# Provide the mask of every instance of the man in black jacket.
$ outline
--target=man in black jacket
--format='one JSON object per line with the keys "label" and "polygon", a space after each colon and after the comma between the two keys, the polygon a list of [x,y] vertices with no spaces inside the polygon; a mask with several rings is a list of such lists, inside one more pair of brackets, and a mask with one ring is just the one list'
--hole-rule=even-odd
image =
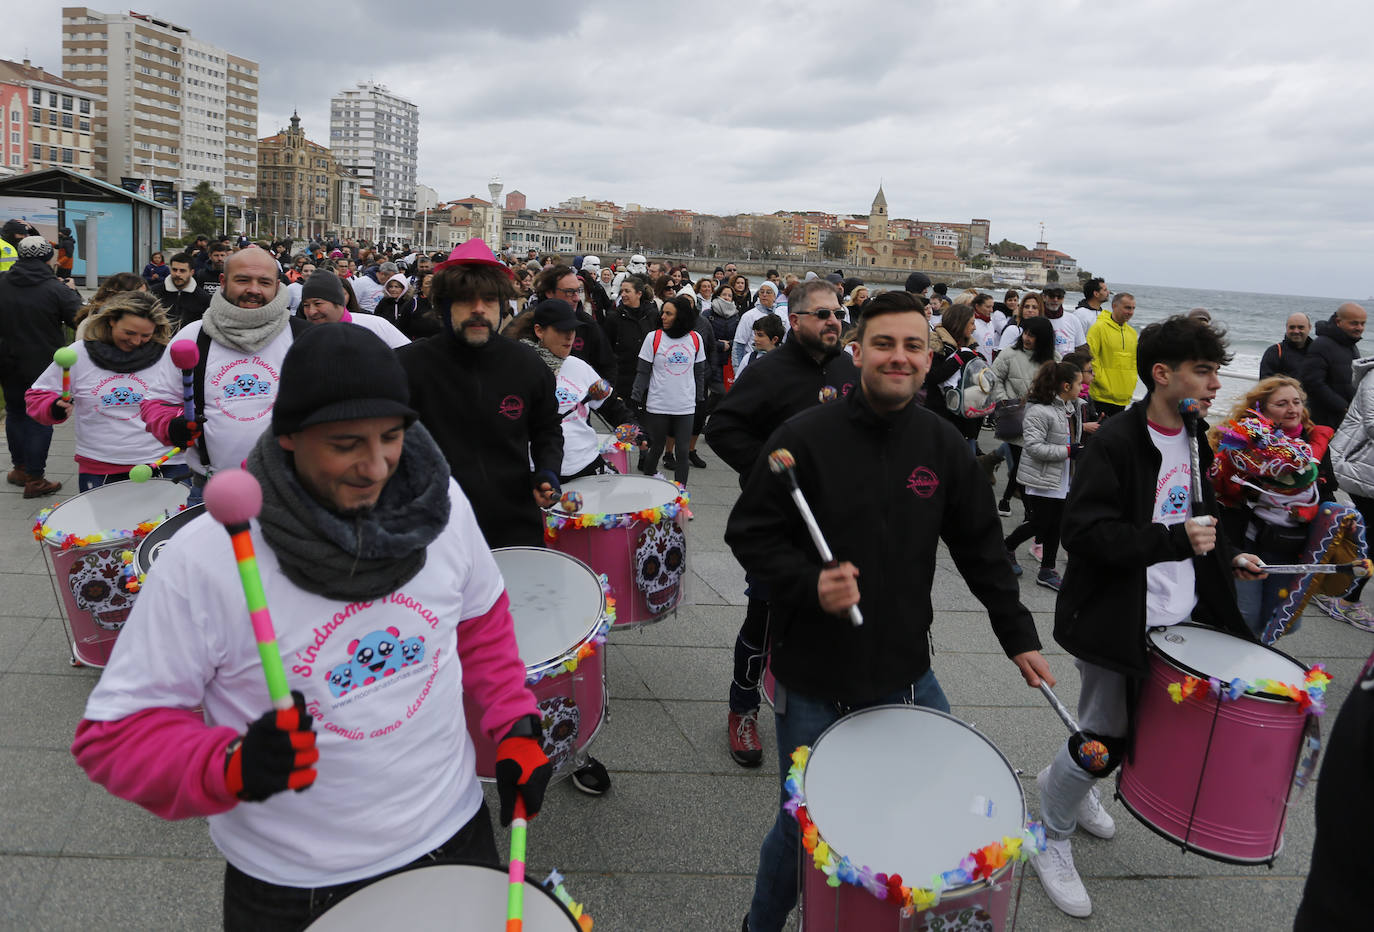
{"label": "man in black jacket", "polygon": [[[1216,501],[1206,476],[1213,457],[1201,420],[1191,438],[1178,408],[1182,399],[1195,398],[1205,415],[1220,386],[1218,370],[1230,358],[1222,338],[1204,322],[1177,315],[1146,328],[1139,337],[1136,369],[1148,389],[1146,399],[1107,421],[1078,459],[1065,507],[1062,539],[1069,561],[1055,611],[1055,639],[1076,658],[1081,680],[1078,716],[1081,733],[1104,743],[1111,765],[1092,770],[1075,755],[1078,735],[1060,747],[1052,763],[1037,776],[1048,847],[1031,861],[1053,903],[1070,916],[1090,916],[1091,902],[1074,865],[1069,838],[1078,826],[1101,838],[1112,838],[1116,826],[1099,802],[1093,784],[1119,762],[1129,733],[1128,695],[1148,673],[1147,628],[1193,620],[1253,641],[1236,605],[1231,575],[1247,579],[1264,578],[1240,567],[1260,565],[1257,556],[1234,553],[1216,527]],[[1197,443],[1203,501],[1194,501],[1190,443]]]}
{"label": "man in black jacket", "polygon": [[552,505],[558,496],[563,444],[553,374],[533,350],[493,332],[500,308],[514,295],[509,271],[479,239],[460,245],[450,259],[436,267],[432,288],[433,304],[445,327],[444,332],[400,348],[397,354],[409,378],[412,405],[444,453],[454,476],[472,503],[480,527],[490,547],[543,546],[543,519],[540,508]]}
{"label": "man in black jacket", "polygon": [[1274,375],[1287,376],[1301,381],[1303,364],[1313,341],[1310,336],[1311,322],[1305,313],[1295,312],[1289,316],[1286,322],[1285,339],[1269,347],[1262,356],[1259,371],[1259,378],[1263,379]]}
{"label": "man in black jacket", "polygon": [[588,311],[586,288],[583,279],[568,265],[556,265],[544,270],[534,279],[535,304],[543,300],[556,299],[565,301],[573,307],[578,321],[571,355],[584,360],[604,379],[613,380],[617,374],[616,359],[601,327]]}
{"label": "man in black jacket", "polygon": [[[778,684],[774,710],[782,779],[793,748],[812,744],[827,727],[852,710],[898,701],[948,711],[948,703],[930,666],[928,639],[933,616],[930,598],[938,545],[943,539],[971,591],[987,609],[995,635],[1028,684],[1053,683],[1029,612],[1022,605],[1002,540],[992,494],[959,432],[913,400],[929,368],[931,331],[923,313],[909,299],[905,305],[868,305],[859,332],[860,388],[842,400],[814,407],[793,417],[769,438],[729,518],[725,537],[742,566],[771,586],[774,624],[773,669]],[[746,928],[759,932],[780,930],[797,898],[797,830],[793,817],[781,807],[764,844]],[[794,454],[796,476],[839,563],[826,569],[817,553],[782,480],[770,473],[767,452],[784,446]],[[863,609],[863,626],[853,626],[846,613],[855,604]]]}
{"label": "man in black jacket", "polygon": [[166,313],[176,331],[202,319],[210,303],[211,295],[202,291],[192,273],[192,257],[183,251],[171,257],[169,264],[170,274],[161,284],[152,290],[153,296]]}
{"label": "man in black jacket", "polygon": [[74,326],[74,317],[82,302],[76,291],[55,277],[51,264],[55,253],[50,243],[40,236],[29,236],[17,243],[17,259],[9,271],[0,274],[0,382],[5,398],[7,439],[13,467],[6,478],[10,484],[24,487],[24,498],[35,498],[54,494],[62,485],[44,477],[53,428],[29,418],[25,408],[25,392],[53,360],[54,351],[66,345],[64,327]]}
{"label": "man in black jacket", "polygon": [[1317,336],[1308,351],[1302,367],[1302,382],[1308,397],[1308,406],[1313,421],[1324,426],[1338,428],[1355,393],[1350,366],[1356,356],[1356,345],[1362,337],[1367,317],[1365,308],[1351,301],[1341,305],[1329,320],[1317,324]]}
{"label": "man in black jacket", "polygon": [[[790,336],[779,347],[748,366],[728,393],[723,396],[707,424],[706,439],[712,450],[738,472],[742,488],[770,435],[792,416],[821,402],[821,392],[829,386],[838,398],[848,395],[857,386],[858,374],[850,356],[839,349],[840,320],[833,314],[841,306],[827,282],[815,281],[796,286],[792,294]],[[758,578],[746,577],[746,615],[736,639],[727,725],[731,757],[742,766],[751,767],[762,764],[762,746],[756,729],[760,703],[758,690],[768,649],[769,598],[766,584]],[[828,312],[825,320],[817,316],[821,308]]]}

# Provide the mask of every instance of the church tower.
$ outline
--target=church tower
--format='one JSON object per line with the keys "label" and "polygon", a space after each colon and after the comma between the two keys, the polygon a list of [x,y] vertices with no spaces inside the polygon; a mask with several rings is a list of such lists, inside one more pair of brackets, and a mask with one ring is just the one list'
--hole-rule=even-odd
{"label": "church tower", "polygon": [[868,239],[872,241],[880,241],[889,239],[887,202],[881,183],[877,194],[872,203],[868,224]]}

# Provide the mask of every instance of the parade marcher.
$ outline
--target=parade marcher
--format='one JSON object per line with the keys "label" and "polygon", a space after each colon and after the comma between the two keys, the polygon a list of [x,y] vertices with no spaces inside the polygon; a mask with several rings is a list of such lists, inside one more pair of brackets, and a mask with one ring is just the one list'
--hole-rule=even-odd
{"label": "parade marcher", "polygon": [[1097,366],[1096,377],[1089,392],[1105,417],[1121,413],[1131,402],[1138,379],[1136,363],[1137,333],[1129,323],[1136,310],[1135,297],[1127,292],[1119,292],[1112,296],[1110,308],[1101,310],[1096,321],[1088,331],[1087,340],[1089,351]]}
{"label": "parade marcher", "polygon": [[1065,293],[1063,288],[1055,286],[1046,288],[1043,292],[1044,300],[1043,316],[1050,320],[1056,334],[1056,356],[1061,359],[1066,353],[1076,351],[1086,351],[1087,347],[1086,331],[1078,317],[1063,310],[1063,302]]}
{"label": "parade marcher", "polygon": [[[641,413],[640,422],[649,436],[649,450],[640,457],[639,471],[647,475],[657,474],[660,459],[669,436],[675,440],[678,451],[689,449],[696,409],[705,398],[707,358],[705,342],[695,328],[698,321],[697,304],[690,296],[668,298],[661,311],[661,328],[646,335],[641,346],[636,377],[631,393],[631,401]],[[673,465],[676,481],[686,487],[691,465],[690,456],[678,456]]]}
{"label": "parade marcher", "polygon": [[[578,322],[572,351],[572,355],[588,363],[604,379],[614,382],[618,373],[616,358],[602,326],[595,315],[589,312],[587,302],[590,287],[582,276],[568,266],[559,264],[542,271],[534,279],[532,300],[536,303],[555,299],[565,301],[574,307]],[[612,310],[607,303],[605,312]]]}
{"label": "parade marcher", "polygon": [[409,340],[382,315],[352,314],[347,307],[348,299],[344,284],[331,271],[324,270],[313,273],[302,287],[301,308],[304,318],[312,324],[344,322],[360,326],[372,332],[393,349],[410,344]]}
{"label": "parade marcher", "polygon": [[781,344],[785,334],[781,320],[778,316],[770,314],[755,320],[752,328],[753,338],[752,351],[745,356],[741,365],[741,369],[769,352],[776,350]]}
{"label": "parade marcher", "polygon": [[602,326],[614,357],[616,366],[615,377],[611,380],[617,397],[628,406],[638,367],[639,355],[645,336],[660,328],[660,313],[653,299],[651,287],[647,278],[639,275],[629,275],[619,283],[619,301]]}
{"label": "parade marcher", "polygon": [[[231,252],[227,244],[217,242],[207,248],[203,264],[195,266],[195,276],[198,283],[198,291],[207,308],[216,293],[221,289],[225,266]],[[274,262],[274,268],[279,269]]]}
{"label": "parade marcher", "polygon": [[[56,362],[49,366],[26,393],[25,402],[30,417],[42,424],[59,424],[75,414],[75,458],[78,468],[79,491],[84,492],[113,481],[128,479],[131,467],[152,463],[167,450],[148,433],[140,413],[140,399],[150,391],[146,371],[160,359],[173,332],[160,305],[145,291],[126,291],[112,297],[87,320],[86,339],[72,344],[77,360],[70,368],[71,400],[61,400],[62,370]],[[190,474],[183,454],[177,454],[153,472],[165,478],[181,479]]]}
{"label": "parade marcher", "polygon": [[745,357],[752,349],[752,331],[754,322],[761,317],[767,315],[778,316],[783,325],[784,333],[788,329],[790,320],[787,305],[780,301],[776,286],[771,282],[765,281],[760,284],[756,294],[754,307],[739,316],[731,346],[731,359],[736,371],[736,377]]}
{"label": "parade marcher", "polygon": [[995,303],[991,295],[979,293],[970,301],[974,312],[974,338],[979,352],[989,364],[993,362],[1001,332],[1005,329],[1007,322],[1006,315],[995,308]]}
{"label": "parade marcher", "polygon": [[[1230,358],[1221,336],[1208,326],[1177,316],[1145,328],[1138,339],[1139,378],[1147,385],[1147,398],[1107,421],[1081,455],[1065,507],[1062,539],[1069,559],[1055,611],[1054,639],[1075,657],[1081,681],[1078,715],[1080,730],[1107,745],[1112,762],[1119,761],[1129,733],[1129,682],[1148,675],[1146,628],[1194,620],[1248,639],[1250,634],[1236,607],[1232,578],[1262,578],[1238,567],[1259,564],[1253,554],[1235,554],[1213,521],[1217,504],[1205,474],[1213,459],[1202,422],[1195,437],[1188,436],[1178,402],[1195,398],[1204,415],[1221,385],[1217,372]],[[1070,837],[1077,826],[1105,839],[1115,834],[1115,824],[1098,799],[1094,785],[1100,775],[1080,766],[1066,741],[1037,779],[1048,847],[1031,861],[1051,901],[1069,916],[1091,915],[1091,901],[1074,865]],[[1193,502],[1189,444],[1198,441],[1203,502]]]}
{"label": "parade marcher", "polygon": [[9,271],[19,258],[18,245],[25,238],[39,235],[37,229],[25,220],[19,219],[12,219],[6,221],[0,234],[0,272]]}
{"label": "parade marcher", "polygon": [[[1374,357],[1365,357],[1352,363],[1354,395],[1347,412],[1329,445],[1330,454],[1335,477],[1364,519],[1367,535],[1374,524],[1374,379],[1369,376],[1374,367]],[[1361,601],[1369,577],[1362,577],[1347,598],[1315,596],[1318,607],[1329,616],[1367,630],[1374,630],[1374,618]]]}
{"label": "parade marcher", "polygon": [[[18,242],[16,261],[7,272],[0,273],[0,388],[7,399],[5,429],[12,466],[6,481],[24,489],[24,498],[37,498],[53,494],[61,489],[61,483],[46,479],[45,473],[53,432],[51,425],[38,422],[28,414],[24,401],[25,393],[52,362],[54,352],[67,344],[64,327],[73,326],[81,300],[77,292],[57,279],[52,268],[54,249],[42,236],[28,236]],[[5,228],[7,236],[16,221],[10,221]]]}
{"label": "parade marcher", "polygon": [[397,272],[385,282],[382,295],[373,309],[373,315],[394,326],[398,326],[403,306],[409,314],[413,314],[416,298],[409,278],[405,274]]}
{"label": "parade marcher", "polygon": [[[1029,612],[1021,604],[1002,543],[993,499],[958,431],[914,400],[930,363],[928,322],[910,295],[893,291],[903,302],[884,303],[885,294],[869,304],[859,330],[860,387],[845,397],[798,414],[770,435],[730,516],[724,538],[747,572],[771,586],[774,623],[772,669],[778,686],[774,705],[780,773],[784,781],[793,748],[813,744],[827,727],[849,712],[879,704],[904,703],[948,712],[949,705],[930,665],[931,592],[937,545],[943,540],[969,587],[989,613],[993,632],[1028,684],[1053,683]],[[763,844],[752,902],[744,927],[752,932],[780,931],[798,896],[798,832],[794,817],[782,805]],[[794,455],[796,480],[839,564],[827,568],[817,554],[785,483],[771,472],[767,457],[780,447]],[[856,604],[863,610],[863,626],[852,626],[846,612]],[[762,370],[770,356],[746,371]]]}
{"label": "parade marcher", "polygon": [[1083,296],[1072,313],[1079,321],[1086,335],[1098,320],[1111,292],[1101,277],[1094,277],[1083,282],[1082,289]]}
{"label": "parade marcher", "polygon": [[131,292],[148,292],[148,286],[140,276],[130,272],[121,272],[109,277],[100,285],[92,299],[79,310],[75,317],[76,323],[75,336],[78,341],[85,339],[86,319],[96,312],[109,300],[117,294]]}
{"label": "parade marcher", "polygon": [[288,299],[288,308],[293,312],[297,312],[300,306],[302,289],[317,269],[315,263],[308,261],[299,261],[294,276],[288,275],[292,279],[286,287]]}
{"label": "parade marcher", "polygon": [[1355,393],[1352,375],[1352,364],[1357,355],[1356,347],[1364,332],[1367,314],[1363,307],[1351,301],[1341,305],[1329,320],[1318,323],[1316,329],[1317,334],[1306,354],[1302,367],[1301,381],[1308,397],[1308,408],[1315,423],[1334,428],[1338,428]]}
{"label": "parade marcher", "polygon": [[1311,322],[1307,315],[1301,312],[1295,312],[1287,317],[1284,339],[1267,348],[1261,359],[1259,374],[1260,380],[1275,375],[1284,375],[1301,381],[1303,364],[1308,350],[1313,342],[1310,334],[1312,327]]}
{"label": "parade marcher", "polygon": [[[992,367],[997,382],[994,388],[994,420],[999,426],[999,436],[1005,436],[1000,427],[1003,417],[1014,420],[1019,407],[1024,428],[1025,403],[1036,373],[1043,364],[1054,360],[1054,333],[1048,321],[1037,317],[1026,319],[1016,343],[1000,352]],[[998,503],[999,516],[1011,515],[1010,499],[1018,489],[1018,469],[1023,439],[1020,433],[1005,439],[1004,458],[1008,465],[1007,485]],[[1013,559],[1014,570],[1019,568]]]}
{"label": "parade marcher", "polygon": [[225,856],[224,926],[232,930],[296,930],[360,887],[404,865],[455,857],[498,866],[493,828],[474,769],[475,753],[461,714],[466,693],[481,711],[481,731],[497,745],[496,777],[503,825],[509,822],[518,796],[531,816],[539,811],[552,768],[543,752],[536,703],[527,687],[502,579],[461,489],[447,476],[442,455],[409,406],[405,376],[390,350],[361,328],[328,324],[302,335],[285,357],[271,427],[255,440],[246,468],[262,488],[263,508],[250,527],[256,558],[294,704],[285,711],[272,709],[229,535],[208,515],[181,529],[149,575],[100,681],[90,695],[71,751],[94,782],[166,819],[209,817],[211,839]]}
{"label": "parade marcher", "polygon": [[145,266],[142,272],[142,277],[150,290],[155,290],[170,275],[170,270],[164,259],[164,254],[156,251]]}
{"label": "parade marcher", "polygon": [[201,319],[210,301],[209,296],[201,292],[192,272],[191,256],[183,251],[171,257],[168,274],[159,286],[151,289],[152,294],[165,311],[174,332]]}
{"label": "parade marcher", "polygon": [[944,389],[957,386],[962,378],[964,368],[980,358],[975,335],[977,322],[972,304],[959,304],[951,307],[943,316],[937,334],[944,345],[944,353],[937,349],[926,379],[926,406],[950,421],[968,441],[971,450],[977,455],[977,439],[983,423],[983,417],[967,417],[949,407]]}

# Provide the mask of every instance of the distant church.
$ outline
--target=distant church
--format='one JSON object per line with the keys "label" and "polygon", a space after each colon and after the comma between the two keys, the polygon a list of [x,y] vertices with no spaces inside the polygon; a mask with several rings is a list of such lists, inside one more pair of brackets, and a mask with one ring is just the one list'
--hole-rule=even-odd
{"label": "distant church", "polygon": [[855,250],[855,264],[860,267],[903,269],[931,272],[957,273],[962,270],[963,264],[955,250],[946,246],[936,246],[925,236],[917,235],[904,239],[893,239],[889,227],[888,205],[881,184],[871,206],[866,235],[858,241]]}

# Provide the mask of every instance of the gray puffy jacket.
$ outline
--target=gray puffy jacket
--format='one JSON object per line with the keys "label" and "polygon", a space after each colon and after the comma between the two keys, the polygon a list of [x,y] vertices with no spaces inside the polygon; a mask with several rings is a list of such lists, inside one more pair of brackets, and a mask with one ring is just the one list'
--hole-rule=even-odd
{"label": "gray puffy jacket", "polygon": [[[1056,492],[1061,486],[1065,469],[1069,468],[1069,446],[1081,442],[1081,399],[1070,402],[1057,399],[1051,404],[1030,403],[1026,406],[1023,428],[1023,450],[1016,479],[1030,491]],[[1071,433],[1070,423],[1075,426]]]}
{"label": "gray puffy jacket", "polygon": [[1374,498],[1374,378],[1365,377],[1374,366],[1374,357],[1365,357],[1352,362],[1352,377],[1355,393],[1344,418],[1329,445],[1331,460],[1340,488],[1351,494]]}

